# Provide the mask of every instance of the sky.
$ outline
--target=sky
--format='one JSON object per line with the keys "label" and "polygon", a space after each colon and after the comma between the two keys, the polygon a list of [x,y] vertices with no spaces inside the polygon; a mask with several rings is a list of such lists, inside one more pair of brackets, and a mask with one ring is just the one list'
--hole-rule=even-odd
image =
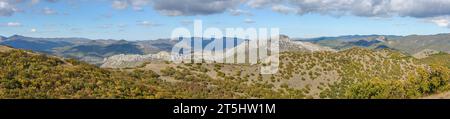
{"label": "sky", "polygon": [[94,39],[154,40],[160,38],[168,38],[175,28],[184,27],[193,30],[193,20],[202,20],[204,29],[211,27],[222,29],[229,28],[280,28],[280,33],[297,38],[308,38],[326,36],[355,35],[369,35],[373,34],[388,35],[424,35],[450,32],[450,0],[0,0],[0,35],[7,37],[16,34],[33,37],[44,37],[48,38],[63,37],[80,37]]}

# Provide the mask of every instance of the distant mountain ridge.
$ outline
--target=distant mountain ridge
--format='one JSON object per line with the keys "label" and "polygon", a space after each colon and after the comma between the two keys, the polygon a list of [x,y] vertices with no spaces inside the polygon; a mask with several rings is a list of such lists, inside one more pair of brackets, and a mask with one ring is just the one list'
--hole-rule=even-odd
{"label": "distant mountain ridge", "polygon": [[35,51],[67,58],[72,58],[87,62],[92,64],[101,65],[103,62],[104,58],[115,55],[120,54],[144,54],[153,53],[161,51],[166,51],[170,50],[175,43],[167,39],[163,39],[151,41],[136,41],[114,40],[109,39],[107,40],[95,40],[84,38],[39,38],[29,37],[18,35],[14,35],[9,37],[1,37],[0,44],[10,46],[16,48]]}
{"label": "distant mountain ridge", "polygon": [[374,39],[378,38],[382,36],[388,39],[393,39],[398,38],[403,36],[393,35],[378,35],[372,34],[374,35],[347,35],[332,37],[326,37],[308,38],[294,38],[294,40],[307,41],[312,42],[316,42],[330,40],[348,41],[355,41],[363,39]]}
{"label": "distant mountain ridge", "polygon": [[389,43],[390,46],[410,54],[415,54],[422,51],[426,49],[434,50],[444,52],[450,53],[450,33],[445,33],[447,34],[426,35],[413,35],[397,38],[399,39],[394,39],[394,41]]}
{"label": "distant mountain ridge", "polygon": [[[104,63],[105,58],[122,54],[139,55],[156,54],[162,51],[170,52],[174,46],[174,45],[180,41],[168,39],[163,39],[139,41],[133,41],[105,39],[94,40],[85,38],[37,38],[18,35],[14,35],[9,37],[0,36],[0,45],[7,45],[16,48],[30,50],[63,57],[76,59],[100,66]],[[416,54],[426,49],[450,53],[450,34],[438,34],[436,35],[414,35],[406,36],[384,35],[353,35],[334,37],[324,37],[304,39],[294,38],[290,38],[285,35],[281,35],[280,50],[283,51],[315,51],[328,50],[326,51],[343,50],[355,47],[362,47],[372,49],[393,49],[407,53],[411,55]],[[235,48],[246,40],[241,39],[235,39]],[[204,40],[202,48],[213,41],[211,40]]]}
{"label": "distant mountain ridge", "polygon": [[6,40],[7,38],[3,36],[0,36],[0,41]]}
{"label": "distant mountain ridge", "polygon": [[[443,34],[429,35],[412,35],[406,36],[384,35],[352,35],[348,36],[328,37],[324,37],[305,39],[296,39],[296,40],[314,43],[319,45],[331,47],[331,48],[340,50],[345,49],[352,47],[362,47],[372,49],[381,49],[385,48],[394,49],[407,53],[411,55],[418,53],[426,49],[434,50],[439,51],[450,53],[450,33],[441,33]],[[376,40],[383,36],[387,41],[382,42],[378,42],[381,40]]]}

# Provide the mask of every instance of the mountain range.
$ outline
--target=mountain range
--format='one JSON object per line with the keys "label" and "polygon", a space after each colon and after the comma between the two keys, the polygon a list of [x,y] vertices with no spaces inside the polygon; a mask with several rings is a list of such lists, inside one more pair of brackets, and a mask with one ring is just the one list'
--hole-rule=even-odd
{"label": "mountain range", "polygon": [[[16,48],[35,51],[67,58],[72,58],[100,66],[100,65],[104,64],[107,58],[117,55],[143,55],[156,54],[162,51],[170,52],[174,46],[179,41],[167,39],[163,39],[140,41],[133,41],[105,39],[69,38],[37,38],[18,35],[14,35],[9,37],[0,36],[0,44],[10,46]],[[439,34],[435,35],[414,35],[406,36],[384,35],[355,35],[332,37],[324,37],[304,39],[298,38],[291,38],[281,34],[280,51],[309,51],[334,50],[336,51],[348,49],[354,47],[362,47],[372,49],[388,49],[397,50],[411,55],[418,56],[425,50],[433,50],[443,52],[450,52],[450,34]],[[235,39],[236,45],[237,46],[245,40]],[[204,46],[208,44],[212,40],[204,40]]]}
{"label": "mountain range", "polygon": [[72,58],[91,63],[91,64],[100,65],[103,63],[104,58],[115,55],[120,54],[141,54],[156,53],[160,51],[168,51],[176,43],[169,40],[163,39],[148,41],[136,41],[114,40],[109,39],[107,40],[94,40],[83,38],[36,38],[17,35],[14,35],[10,37],[2,37],[2,40],[0,40],[0,44],[10,46],[16,48],[35,51],[67,58]]}
{"label": "mountain range", "polygon": [[375,49],[379,49],[388,48],[398,50],[404,52],[408,54],[413,55],[420,52],[424,50],[433,50],[445,52],[450,52],[450,34],[446,33],[447,34],[425,35],[410,35],[406,36],[384,35],[354,35],[334,37],[325,37],[305,39],[294,39],[296,40],[314,43],[324,46],[327,46],[338,50],[347,49],[355,46],[368,48]]}

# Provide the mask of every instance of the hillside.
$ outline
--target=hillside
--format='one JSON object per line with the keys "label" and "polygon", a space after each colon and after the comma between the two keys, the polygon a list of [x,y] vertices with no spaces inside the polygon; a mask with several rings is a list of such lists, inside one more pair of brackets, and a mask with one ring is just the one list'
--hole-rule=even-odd
{"label": "hillside", "polygon": [[424,50],[428,49],[445,52],[450,52],[450,34],[438,34],[436,35],[413,35],[402,37],[397,39],[396,38],[394,42],[390,43],[390,46],[410,54],[414,54]]}
{"label": "hillside", "polygon": [[442,52],[438,53],[436,53],[428,56],[428,57],[421,59],[419,60],[423,63],[431,65],[439,65],[446,66],[450,68],[450,54]]}
{"label": "hillside", "polygon": [[296,40],[314,43],[323,46],[331,47],[331,48],[339,50],[343,50],[354,47],[361,47],[373,49],[380,49],[389,48],[387,45],[391,39],[394,39],[401,38],[401,36],[387,35],[351,35],[347,36],[329,37],[324,37],[305,39],[298,39]]}
{"label": "hillside", "polygon": [[[171,52],[162,51],[157,53],[141,55],[137,54],[129,54],[123,53],[125,54],[114,55],[106,58],[101,66],[101,67],[106,68],[130,68],[142,65],[146,62],[150,62],[156,60],[166,60],[166,61],[171,59]],[[280,35],[280,40],[279,44],[280,52],[315,52],[326,51],[335,52],[335,50],[328,47],[325,47],[311,43],[307,42],[295,41],[291,40],[288,36]],[[246,40],[248,41],[238,39],[234,39],[236,43],[234,47],[232,46],[226,46],[226,48],[220,49],[214,49],[217,50],[222,50],[226,49],[225,57],[234,57],[235,54],[248,54],[247,48],[254,50],[258,49],[248,45],[253,41]],[[214,59],[224,58],[223,57],[207,56],[208,50],[206,49],[202,52],[193,53],[196,55],[204,55],[200,57],[210,57],[208,58],[215,57]],[[204,40],[203,43],[203,48],[212,43],[212,41]],[[257,43],[254,40],[253,43]],[[234,52],[235,49],[238,52]],[[202,40],[200,39],[194,39],[197,40]],[[258,51],[253,51],[256,52]]]}
{"label": "hillside", "polygon": [[285,52],[281,54],[282,65],[279,73],[272,75],[259,75],[259,65],[239,64],[175,64],[165,61],[151,61],[135,68],[119,69],[104,69],[88,64],[74,60],[55,57],[28,51],[13,49],[2,45],[0,55],[0,66],[3,70],[0,74],[0,98],[151,98],[248,98],[417,98],[448,90],[449,67],[422,63],[416,59],[398,52],[389,50],[382,50],[376,51],[360,48],[352,48],[344,51],[336,52],[323,51],[319,52]]}
{"label": "hillside", "polygon": [[73,60],[64,60],[56,57],[52,57],[37,53],[14,49],[10,49],[2,46],[2,52],[0,52],[0,68],[4,70],[0,74],[0,98],[59,98],[134,98],[229,98],[282,98],[287,92],[278,92],[270,89],[267,85],[261,84],[247,84],[232,80],[215,80],[208,76],[202,74],[179,69],[174,71],[174,75],[169,77],[179,78],[179,76],[183,76],[184,81],[176,82],[166,82],[159,77],[161,76],[150,70],[145,70],[133,69],[125,71],[106,69],[102,69],[95,66]]}
{"label": "hillside", "polygon": [[[404,36],[382,35],[357,35],[349,36],[329,37],[325,37],[306,39],[296,39],[298,40],[315,43],[323,46],[327,46],[339,50],[346,49],[357,46],[357,47],[361,47],[373,49],[382,49],[386,48],[393,49],[413,55],[425,50],[432,50],[450,53],[450,34],[437,34],[435,35],[412,35]],[[377,39],[380,39],[382,37],[385,39],[384,42],[377,42]]]}

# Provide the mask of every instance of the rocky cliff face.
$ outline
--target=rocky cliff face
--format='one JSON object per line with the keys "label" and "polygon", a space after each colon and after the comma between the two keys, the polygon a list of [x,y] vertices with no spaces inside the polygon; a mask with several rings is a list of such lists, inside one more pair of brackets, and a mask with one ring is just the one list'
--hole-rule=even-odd
{"label": "rocky cliff face", "polygon": [[155,54],[139,55],[127,55],[125,54],[115,55],[104,59],[104,63],[100,66],[103,68],[128,68],[137,67],[145,63],[145,62],[159,60],[166,61],[170,60],[171,55],[167,52],[163,51]]}
{"label": "rocky cliff face", "polygon": [[322,46],[308,42],[296,41],[291,40],[288,36],[282,35],[280,35],[280,52],[289,51],[307,51],[311,52],[322,51],[337,51],[333,49],[331,48]]}

